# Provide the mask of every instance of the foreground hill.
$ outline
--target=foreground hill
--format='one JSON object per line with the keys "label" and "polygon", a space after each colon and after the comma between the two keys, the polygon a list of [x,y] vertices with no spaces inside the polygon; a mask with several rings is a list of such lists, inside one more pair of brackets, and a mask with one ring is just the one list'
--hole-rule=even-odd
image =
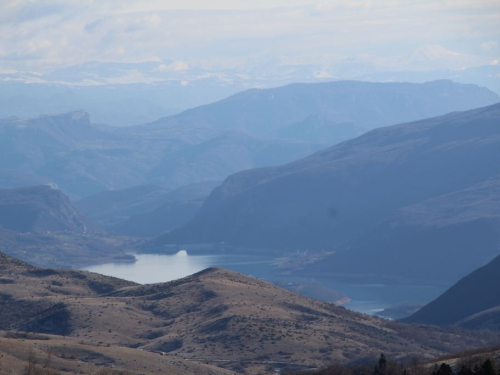
{"label": "foreground hill", "polygon": [[[77,300],[75,304],[95,303],[97,298],[125,287],[135,286],[135,283],[85,272],[36,268],[0,252],[0,374],[21,373],[27,364],[31,352],[40,367],[49,367],[64,374],[99,374],[98,370],[109,369],[105,374],[121,374],[125,371],[144,374],[163,373],[184,375],[191,374],[228,374],[232,372],[207,365],[150,352],[142,351],[117,345],[111,346],[82,337],[62,337],[74,330],[74,324],[84,324],[84,321],[76,322],[65,301],[71,299]],[[33,334],[26,331],[37,332]]]}
{"label": "foreground hill", "polygon": [[247,169],[283,164],[302,157],[373,128],[442,114],[455,110],[473,108],[498,102],[500,98],[489,90],[473,85],[455,84],[448,80],[421,84],[389,83],[337,82],[314,84],[300,84],[265,90],[250,90],[219,102],[197,108],[145,125],[122,128],[91,124],[89,115],[83,111],[26,119],[12,118],[0,119],[0,186],[9,187],[54,183],[74,200],[108,190],[117,190],[140,185],[159,185],[170,190],[193,183],[212,180],[222,180],[230,174]]}
{"label": "foreground hill", "polygon": [[353,312],[334,305],[312,300],[257,279],[221,269],[209,269],[189,277],[168,283],[141,286],[121,280],[85,272],[35,268],[3,255],[0,259],[0,329],[67,336],[92,347],[92,351],[111,356],[102,346],[135,348],[156,352],[164,352],[177,358],[207,362],[241,371],[246,368],[250,373],[273,371],[268,367],[303,368],[324,366],[334,361],[347,362],[385,352],[397,358],[417,356],[431,357],[444,352],[457,350],[470,346],[487,346],[499,338],[494,334],[479,334],[391,322]]}
{"label": "foreground hill", "polygon": [[[374,230],[399,210],[438,197],[470,188],[500,174],[500,104],[474,110],[453,113],[440,117],[378,129],[303,159],[279,167],[250,170],[231,176],[213,192],[197,216],[183,227],[158,238],[156,244],[189,243],[213,243],[224,242],[240,246],[281,249],[309,249],[342,251],[343,261],[339,271],[367,273],[377,276],[382,273],[378,268],[384,257],[377,263],[363,262],[360,253],[367,254],[372,246],[368,240],[364,246],[337,248],[341,244],[361,238]],[[458,194],[443,198],[442,209],[458,204],[463,194],[472,200],[467,208],[470,216],[456,214],[455,223],[466,222],[487,228],[469,228],[469,234],[490,233],[486,239],[472,237],[479,243],[492,242],[471,251],[466,243],[455,251],[467,272],[493,258],[495,251],[496,232],[488,227],[499,213],[498,206],[482,202],[481,186],[478,192]],[[417,264],[412,263],[416,270],[426,269],[429,259],[415,255],[422,253],[416,242],[413,247],[406,250],[395,245],[388,250],[388,267],[382,272],[395,276],[400,275],[408,259],[416,259]],[[438,228],[440,219],[445,224],[447,213],[443,212],[418,216],[421,226]],[[432,259],[434,266],[445,268],[448,264],[444,249],[436,249],[442,252]],[[328,262],[322,261],[320,265],[331,273],[335,268],[337,253]],[[496,202],[498,189],[491,188],[491,202]],[[392,236],[394,231],[389,227],[387,235]],[[436,203],[429,201],[428,207],[433,207]],[[409,207],[408,212],[420,210]],[[392,254],[397,251],[398,258]]]}
{"label": "foreground hill", "polygon": [[435,300],[428,304],[411,316],[403,321],[445,326],[453,325],[464,328],[473,329],[486,329],[500,331],[500,257],[498,257],[486,265],[478,269],[462,279],[443,294]]}
{"label": "foreground hill", "polygon": [[493,348],[477,348],[439,357],[423,363],[414,361],[405,363],[397,362],[390,358],[385,357],[374,358],[370,361],[355,364],[348,366],[343,366],[336,364],[323,369],[294,372],[295,375],[336,375],[340,373],[346,375],[387,372],[396,375],[404,375],[409,373],[421,375],[433,375],[437,373],[466,373],[470,374],[477,373],[488,373],[495,374],[495,370],[500,366],[500,351],[497,346]]}
{"label": "foreground hill", "polygon": [[30,353],[38,367],[31,365],[45,375],[48,370],[54,371],[50,375],[68,374],[105,375],[140,374],[149,375],[158,374],[181,375],[227,375],[234,374],[234,372],[209,365],[186,360],[175,357],[124,347],[89,344],[78,339],[60,336],[5,332],[0,331],[0,374],[23,374],[27,367]]}

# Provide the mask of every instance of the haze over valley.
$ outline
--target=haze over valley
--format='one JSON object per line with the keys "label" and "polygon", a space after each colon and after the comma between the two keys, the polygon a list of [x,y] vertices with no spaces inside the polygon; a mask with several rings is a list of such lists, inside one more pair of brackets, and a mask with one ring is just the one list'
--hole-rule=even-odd
{"label": "haze over valley", "polygon": [[275,0],[270,1],[122,1],[7,1],[0,4],[0,375],[125,374],[500,375],[500,63],[500,7],[497,0],[447,2]]}

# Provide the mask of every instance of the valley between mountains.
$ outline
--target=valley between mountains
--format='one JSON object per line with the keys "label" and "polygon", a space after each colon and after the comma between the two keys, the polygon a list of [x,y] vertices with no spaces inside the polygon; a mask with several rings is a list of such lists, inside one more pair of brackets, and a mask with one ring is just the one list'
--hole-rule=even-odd
{"label": "valley between mountains", "polygon": [[[119,128],[93,123],[85,111],[23,119],[0,119],[0,371],[49,366],[58,373],[207,374],[263,374],[318,370],[332,365],[355,366],[370,363],[382,353],[401,364],[412,362],[428,363],[463,350],[493,348],[500,343],[498,263],[500,244],[500,98],[487,89],[445,81],[417,84],[344,81],[248,91],[144,125]],[[141,261],[148,258],[151,264],[140,272],[154,273],[154,282],[137,283]],[[100,274],[84,271],[99,266]]]}

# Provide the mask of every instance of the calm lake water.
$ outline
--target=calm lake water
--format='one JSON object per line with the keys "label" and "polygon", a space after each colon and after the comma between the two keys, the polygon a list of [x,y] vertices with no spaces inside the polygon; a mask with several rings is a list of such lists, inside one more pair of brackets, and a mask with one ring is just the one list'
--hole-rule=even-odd
{"label": "calm lake water", "polygon": [[323,279],[319,280],[282,276],[276,271],[277,263],[275,259],[263,256],[221,254],[223,255],[190,255],[186,250],[182,250],[173,255],[143,254],[135,254],[137,262],[130,264],[104,264],[89,267],[85,270],[105,275],[112,276],[144,284],[172,281],[192,274],[210,267],[220,267],[263,279],[272,282],[279,279],[284,279],[295,282],[313,283],[318,282],[327,287],[341,292],[352,300],[346,307],[350,309],[369,314],[377,313],[387,307],[404,302],[429,302],[441,294],[447,288],[443,286],[413,285],[349,284],[333,279]]}
{"label": "calm lake water", "polygon": [[177,253],[172,255],[142,254],[134,254],[138,262],[128,264],[112,263],[92,266],[85,269],[89,271],[133,281],[138,283],[145,284],[164,282],[175,280],[195,273],[210,267],[220,267],[258,277],[269,273],[275,266],[275,261],[271,259],[262,257],[235,255],[189,255],[186,250],[182,250]]}

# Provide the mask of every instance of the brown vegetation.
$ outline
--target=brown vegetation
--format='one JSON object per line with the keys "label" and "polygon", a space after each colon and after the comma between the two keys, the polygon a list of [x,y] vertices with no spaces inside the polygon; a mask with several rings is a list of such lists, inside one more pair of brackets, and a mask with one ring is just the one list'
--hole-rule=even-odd
{"label": "brown vegetation", "polygon": [[[473,347],[492,345],[500,339],[496,333],[476,333],[418,325],[403,324],[353,312],[341,307],[313,300],[260,280],[222,269],[210,269],[180,280],[162,284],[142,285],[86,272],[35,268],[3,255],[0,270],[0,277],[8,282],[0,284],[0,329],[43,334],[36,339],[43,343],[43,335],[56,334],[67,336],[103,355],[106,348],[128,347],[135,351],[162,353],[193,361],[209,363],[231,369],[253,373],[268,372],[268,367],[291,369],[303,369],[324,367],[332,363],[347,363],[373,357],[384,351],[397,360],[419,357],[430,359],[442,354]],[[16,332],[13,339],[24,340]]]}

